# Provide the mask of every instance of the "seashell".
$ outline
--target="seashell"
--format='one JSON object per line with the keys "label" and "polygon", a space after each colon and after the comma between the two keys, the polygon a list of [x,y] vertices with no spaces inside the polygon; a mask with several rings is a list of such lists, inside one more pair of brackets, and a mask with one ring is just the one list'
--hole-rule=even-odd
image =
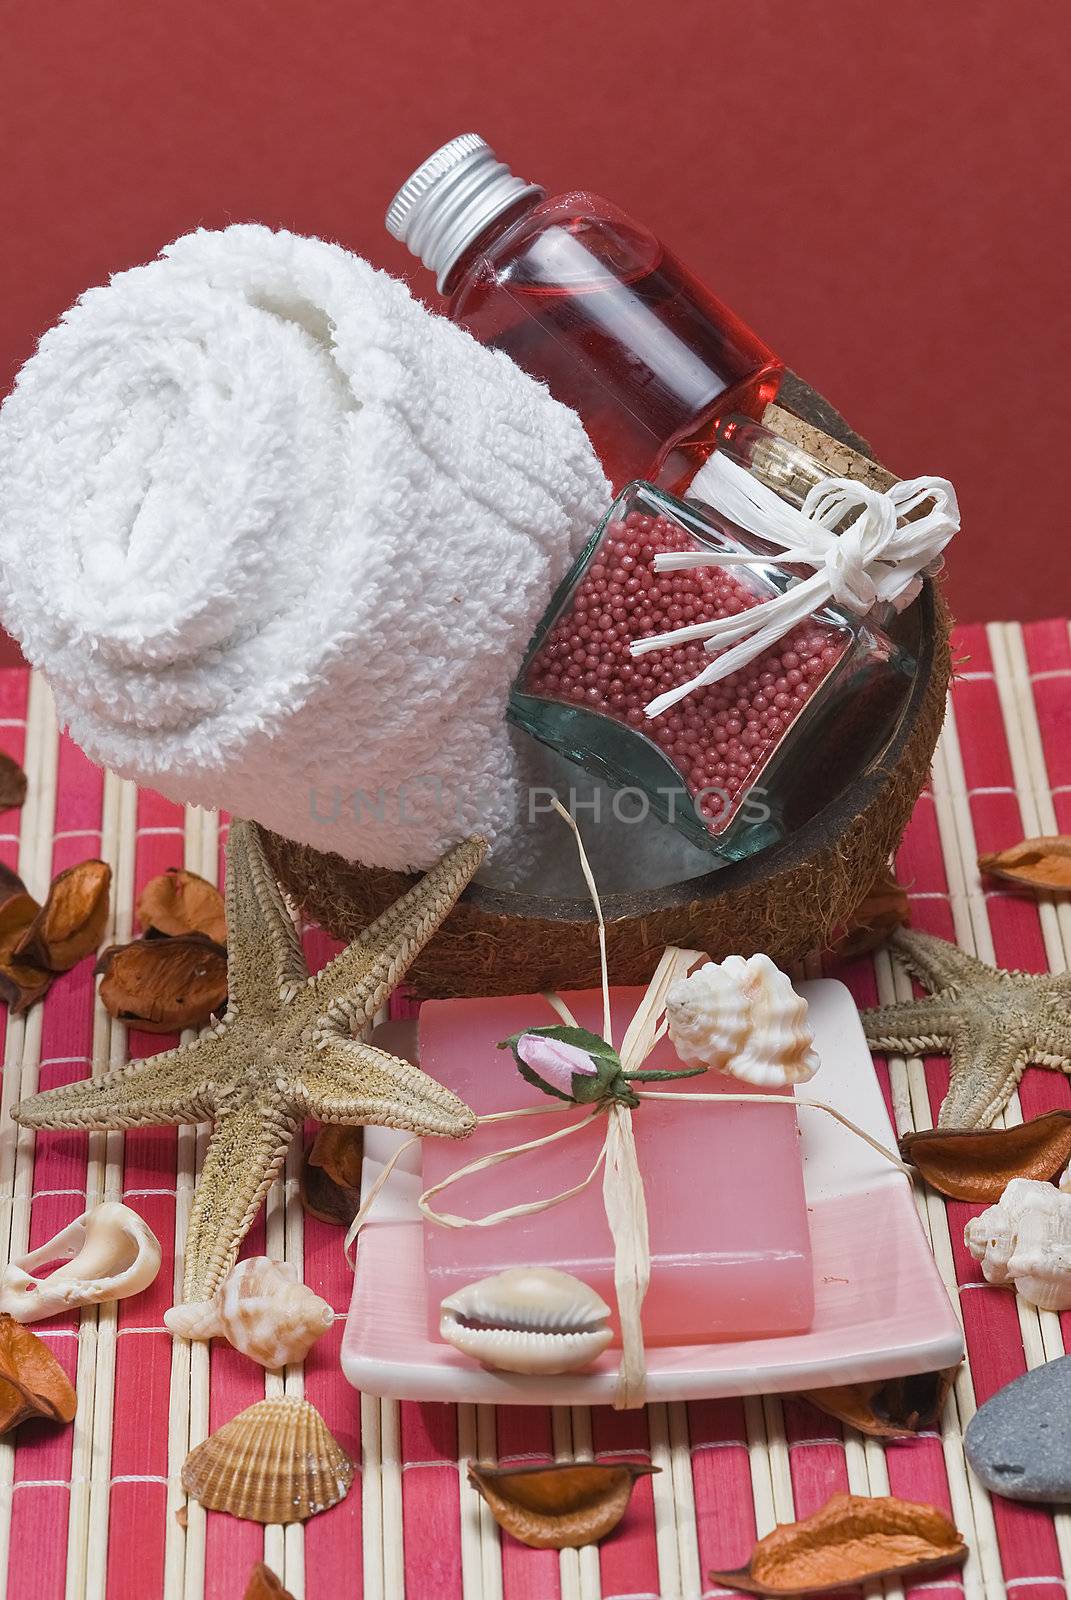
{"label": "seashell", "polygon": [[[725,1060],[724,1043],[739,1028],[737,1002],[722,999],[726,1009],[719,1018],[712,1009],[705,1012],[713,1052],[720,1057],[719,1068],[740,1080],[768,1090],[810,1080],[818,1069],[819,1059],[813,1049],[813,1033],[807,1023],[807,1002],[793,990],[791,981],[766,955],[759,953],[747,959],[731,955],[720,964],[722,974],[732,982],[747,1008],[747,1025],[742,1042]],[[710,997],[714,997],[713,979],[708,979]]]}
{"label": "seashell", "polygon": [[271,1524],[303,1521],[339,1502],[348,1493],[355,1467],[336,1442],[317,1410],[309,1402],[290,1395],[256,1402],[220,1428],[188,1454],[180,1475],[184,1489],[208,1509],[225,1511],[239,1518]]}
{"label": "seashell", "polygon": [[709,962],[672,986],[667,997],[666,1014],[669,1037],[680,1058],[688,1065],[705,1066],[762,1088],[777,1088],[811,1079],[820,1065],[813,1047],[813,1034],[807,1023],[807,1002],[795,992],[788,977],[766,956],[760,953],[746,960],[732,955],[720,963]]}
{"label": "seashell", "polygon": [[1029,1179],[1013,1179],[1006,1187],[999,1202],[968,1222],[964,1231],[965,1245],[980,1264],[986,1281],[996,1285],[1012,1284],[1023,1299],[1043,1310],[1059,1311],[1071,1308],[1071,1195],[1045,1182]]}
{"label": "seashell", "polygon": [[304,1285],[293,1263],[278,1263],[262,1256],[239,1261],[209,1300],[178,1305],[164,1313],[164,1323],[173,1334],[197,1341],[220,1337],[264,1367],[274,1369],[302,1360],[313,1344],[333,1322],[334,1314],[329,1304]]}
{"label": "seashell", "polygon": [[687,1065],[705,1067],[717,1071],[726,1071],[732,1058],[745,1046],[749,1027],[749,1004],[740,983],[719,963],[709,962],[672,985],[668,992],[665,1009],[669,1038],[679,1058]]}
{"label": "seashell", "polygon": [[[160,1270],[161,1250],[156,1236],[142,1218],[121,1202],[105,1202],[84,1212],[56,1236],[32,1252],[11,1260],[0,1276],[0,1310],[22,1323],[34,1322],[73,1307],[128,1298],[151,1285]],[[34,1277],[32,1269],[59,1260],[65,1263],[43,1277]]]}
{"label": "seashell", "polygon": [[513,1268],[466,1286],[441,1301],[440,1335],[444,1340],[489,1368],[532,1375],[555,1375],[583,1368],[611,1344],[610,1308],[589,1285],[555,1268]]}

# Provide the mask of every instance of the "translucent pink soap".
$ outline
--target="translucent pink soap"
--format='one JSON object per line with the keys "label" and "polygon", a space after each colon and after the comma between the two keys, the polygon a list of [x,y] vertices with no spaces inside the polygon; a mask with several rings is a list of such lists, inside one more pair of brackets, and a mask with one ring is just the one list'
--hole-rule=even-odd
{"label": "translucent pink soap", "polygon": [[[788,1108],[731,1104],[711,1107],[647,1101],[633,1114],[636,1144],[646,1192],[652,1260],[651,1284],[643,1311],[649,1343],[683,1343],[804,1331],[813,1317],[813,1273],[796,1114]],[[514,1265],[551,1265],[577,1275],[615,1305],[611,1242],[602,1202],[601,1177],[587,1191],[543,1213],[485,1228],[454,1230],[424,1222],[429,1328],[437,1335],[440,1301],[456,1288]],[[556,1021],[545,1000],[537,996],[425,1002],[420,1011],[421,1066],[481,1113],[539,1103],[546,1099],[519,1075],[510,1052],[496,1049],[496,1043],[514,1033]],[[442,1211],[473,1217],[556,1192],[577,1183],[591,1167],[605,1130],[602,1117],[576,1136],[462,1180],[433,1202]],[[423,1181],[428,1187],[480,1155],[538,1137],[582,1116],[583,1107],[484,1127],[464,1142],[424,1139]],[[643,990],[624,987],[611,991],[615,1043],[619,1043]],[[716,1094],[749,1092],[746,1086],[715,1073],[661,1088]],[[601,997],[590,991],[564,996],[579,1023],[595,1032],[601,1027]],[[671,1046],[663,1040],[646,1063],[647,1067],[680,1068]]]}

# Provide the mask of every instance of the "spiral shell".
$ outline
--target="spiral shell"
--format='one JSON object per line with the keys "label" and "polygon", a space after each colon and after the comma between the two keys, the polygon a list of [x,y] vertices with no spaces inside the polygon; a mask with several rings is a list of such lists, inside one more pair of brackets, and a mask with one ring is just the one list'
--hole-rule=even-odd
{"label": "spiral shell", "polygon": [[980,1264],[986,1281],[995,1285],[1012,1284],[1025,1301],[1044,1310],[1059,1311],[1071,1308],[1071,1195],[1045,1182],[1029,1179],[1014,1179],[1006,1186],[999,1202],[968,1221],[964,1233],[965,1245]]}
{"label": "spiral shell", "polygon": [[766,956],[758,953],[747,960],[732,955],[719,964],[711,962],[677,982],[669,991],[666,1007],[668,1035],[683,1062],[723,1072],[761,1088],[777,1088],[811,1079],[820,1065],[813,1047],[813,1034],[807,1023],[807,1002],[794,991],[789,978]]}
{"label": "spiral shell", "polygon": [[746,960],[734,955],[722,963],[723,969],[739,981],[749,1004],[749,1029],[746,1046],[734,1058],[727,1069],[734,1077],[762,1088],[780,1087],[810,1080],[818,1070],[819,1059],[813,1048],[813,1033],[807,1022],[808,1003],[795,992],[790,980],[766,955],[759,953]]}
{"label": "spiral shell", "polygon": [[209,1300],[176,1305],[164,1314],[165,1324],[173,1334],[198,1341],[224,1336],[231,1345],[266,1368],[276,1369],[301,1360],[333,1321],[334,1313],[329,1304],[304,1285],[294,1264],[275,1262],[266,1257],[253,1257],[239,1262]]}
{"label": "spiral shell", "polygon": [[287,1523],[305,1520],[344,1499],[353,1479],[354,1467],[331,1434],[315,1407],[293,1395],[257,1402],[217,1430],[187,1455],[181,1474],[183,1488],[208,1509],[225,1511],[234,1516],[262,1523]]}
{"label": "spiral shell", "polygon": [[740,984],[718,963],[708,962],[674,984],[667,993],[666,1010],[669,1038],[679,1058],[688,1065],[724,1072],[746,1041],[749,1024],[749,1005]]}
{"label": "spiral shell", "polygon": [[555,1268],[513,1268],[466,1286],[442,1301],[440,1331],[442,1338],[489,1368],[531,1375],[553,1375],[580,1369],[595,1359],[611,1342],[610,1308],[589,1285]]}

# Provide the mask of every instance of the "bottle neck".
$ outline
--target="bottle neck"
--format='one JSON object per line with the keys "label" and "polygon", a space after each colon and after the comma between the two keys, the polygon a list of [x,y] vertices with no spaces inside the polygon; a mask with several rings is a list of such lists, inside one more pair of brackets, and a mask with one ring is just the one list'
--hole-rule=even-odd
{"label": "bottle neck", "polygon": [[450,300],[463,283],[478,260],[490,252],[495,243],[545,199],[544,191],[538,190],[518,197],[489,222],[466,246],[450,267],[440,282],[440,293]]}
{"label": "bottle neck", "polygon": [[544,195],[542,189],[513,174],[479,135],[469,133],[456,137],[431,155],[404,183],[389,206],[386,221],[387,230],[434,272],[440,292],[446,292],[447,278],[454,279],[456,264],[503,219],[510,216],[522,202],[533,204]]}

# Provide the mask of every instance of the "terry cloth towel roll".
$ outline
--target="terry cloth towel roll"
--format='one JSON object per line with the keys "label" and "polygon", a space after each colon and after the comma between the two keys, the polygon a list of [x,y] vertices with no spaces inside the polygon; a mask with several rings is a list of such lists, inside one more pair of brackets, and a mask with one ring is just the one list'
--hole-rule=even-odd
{"label": "terry cloth towel roll", "polygon": [[245,225],[184,236],[152,261],[87,292],[44,337],[0,413],[0,616],[53,686],[60,716],[90,758],[178,800],[227,809],[301,841],[385,868],[426,867],[457,838],[478,830],[499,841],[522,803],[520,773],[503,718],[508,690],[542,610],[609,501],[609,489],[578,419],[512,363],[415,301],[404,285],[333,244]]}

